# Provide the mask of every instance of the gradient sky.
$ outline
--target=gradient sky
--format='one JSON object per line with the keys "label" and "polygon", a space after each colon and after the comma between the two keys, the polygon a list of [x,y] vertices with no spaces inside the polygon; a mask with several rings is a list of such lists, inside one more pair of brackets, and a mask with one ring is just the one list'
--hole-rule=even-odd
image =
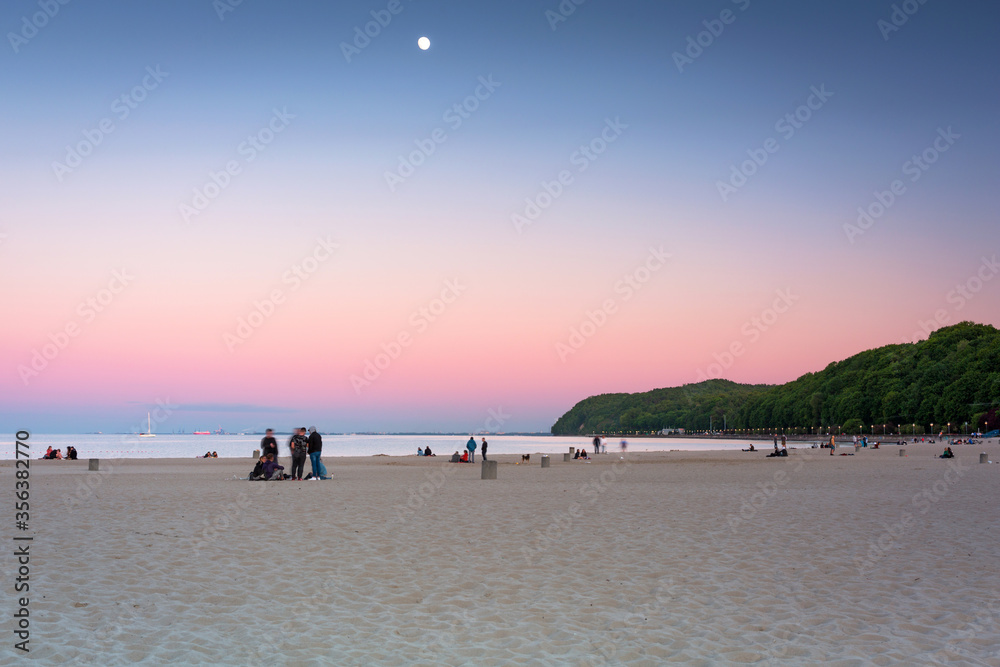
{"label": "gradient sky", "polygon": [[[997,5],[983,1],[896,3],[918,11],[892,25],[893,2],[635,1],[587,0],[564,18],[555,0],[487,2],[414,0],[338,3],[246,0],[219,15],[227,0],[69,2],[48,18],[43,3],[11,0],[1,7],[0,250],[4,323],[0,331],[0,423],[7,432],[131,431],[159,401],[175,406],[156,430],[249,429],[315,424],[323,431],[473,430],[544,431],[578,400],[597,393],[641,391],[721,376],[740,382],[781,383],[868,348],[925,337],[928,330],[967,319],[1000,326],[998,165]],[[845,230],[898,179],[903,190],[867,229]],[[718,184],[755,153],[768,159],[723,201]],[[434,146],[410,175],[390,188],[386,178],[421,144]],[[374,17],[390,19],[348,62],[343,49]],[[214,174],[226,184],[197,215],[183,215]],[[528,199],[546,204],[530,225],[514,225]],[[926,171],[906,163],[930,149]],[[362,386],[367,362],[384,366]],[[258,323],[239,338],[240,318]],[[798,128],[776,123],[799,112]],[[419,36],[431,38],[430,51],[417,49]]]}

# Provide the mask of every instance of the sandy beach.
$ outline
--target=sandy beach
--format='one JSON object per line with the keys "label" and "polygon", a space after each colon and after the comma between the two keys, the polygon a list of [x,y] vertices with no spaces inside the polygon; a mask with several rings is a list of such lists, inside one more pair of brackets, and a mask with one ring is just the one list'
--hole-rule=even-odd
{"label": "sandy beach", "polygon": [[[101,461],[101,472],[87,471],[87,461],[31,461],[31,658],[46,663],[121,665],[132,663],[406,665],[644,665],[679,664],[1000,665],[1000,543],[997,517],[1000,482],[1000,447],[995,439],[983,445],[955,446],[956,461],[936,460],[944,444],[895,445],[832,458],[827,450],[795,449],[788,458],[768,459],[761,453],[715,452],[609,453],[586,463],[553,457],[550,469],[497,451],[498,480],[480,480],[480,466],[411,457],[326,458],[333,481],[245,483],[252,459]],[[3,560],[9,610],[13,611],[14,558]],[[5,461],[5,504],[13,505],[13,462]],[[9,632],[4,661],[16,654]],[[994,464],[978,464],[984,450]]]}

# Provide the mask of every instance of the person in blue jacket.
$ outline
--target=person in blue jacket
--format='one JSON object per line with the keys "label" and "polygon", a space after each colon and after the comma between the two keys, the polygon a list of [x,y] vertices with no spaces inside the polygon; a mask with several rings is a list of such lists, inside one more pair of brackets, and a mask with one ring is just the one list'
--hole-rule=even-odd
{"label": "person in blue jacket", "polygon": [[466,447],[469,452],[469,462],[474,464],[474,456],[476,448],[476,443],[474,437],[470,435],[470,438],[468,442]]}

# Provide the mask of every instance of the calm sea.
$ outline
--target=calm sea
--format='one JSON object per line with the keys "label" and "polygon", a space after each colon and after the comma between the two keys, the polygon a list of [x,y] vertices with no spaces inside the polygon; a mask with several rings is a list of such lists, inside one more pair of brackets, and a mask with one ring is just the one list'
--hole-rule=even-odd
{"label": "calm sea", "polygon": [[[219,457],[250,457],[259,444],[262,436],[228,435],[158,434],[152,438],[140,438],[134,435],[96,434],[32,434],[29,440],[32,458],[40,458],[49,446],[66,451],[68,444],[76,447],[80,458],[198,458],[208,451],[218,452]],[[323,456],[368,456],[380,454],[395,456],[415,454],[418,447],[424,448],[429,445],[434,453],[444,456],[463,449],[469,437],[424,435],[418,436],[396,435],[324,435]],[[502,436],[486,436],[490,454],[563,453],[571,447],[592,449],[589,438],[538,436]],[[671,438],[642,438],[629,441],[628,451],[702,450],[737,449],[747,447],[747,441],[721,440],[690,440]],[[14,459],[14,443],[12,439],[0,444],[0,459]],[[280,456],[288,456],[287,435],[278,437]],[[608,453],[619,450],[619,439],[607,439]],[[756,446],[770,446],[765,439]],[[483,436],[476,436],[477,444]]]}

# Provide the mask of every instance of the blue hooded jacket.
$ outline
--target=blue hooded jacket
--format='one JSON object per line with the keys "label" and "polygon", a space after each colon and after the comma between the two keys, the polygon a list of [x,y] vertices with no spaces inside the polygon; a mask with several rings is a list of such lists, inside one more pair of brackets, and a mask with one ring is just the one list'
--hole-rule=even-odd
{"label": "blue hooded jacket", "polygon": [[476,447],[476,443],[474,438],[470,436],[470,439],[467,444],[466,448],[468,449],[470,453],[475,451]]}

